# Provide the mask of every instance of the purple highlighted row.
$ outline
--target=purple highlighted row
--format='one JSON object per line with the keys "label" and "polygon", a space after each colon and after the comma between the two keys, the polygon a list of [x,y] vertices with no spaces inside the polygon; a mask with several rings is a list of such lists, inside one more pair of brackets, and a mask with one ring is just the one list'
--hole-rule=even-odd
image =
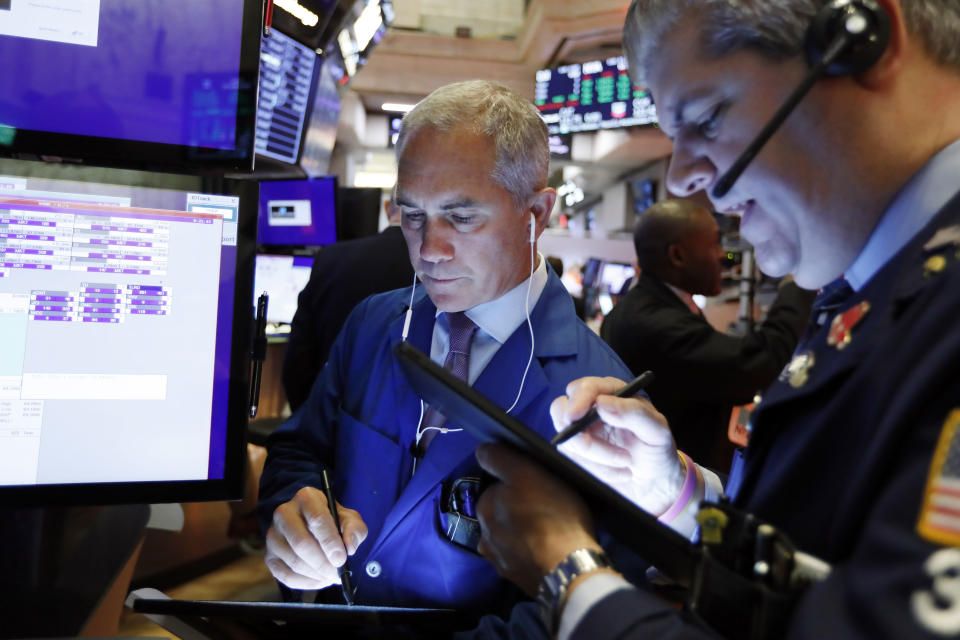
{"label": "purple highlighted row", "polygon": [[31,307],[34,311],[53,311],[72,312],[74,309],[74,307],[69,305],[42,305],[32,304]]}
{"label": "purple highlighted row", "polygon": [[29,269],[52,270],[52,265],[45,264],[27,263],[0,262],[0,268],[16,268]]}
{"label": "purple highlighted row", "polygon": [[80,320],[85,323],[118,323],[121,321],[117,318],[112,318],[90,317],[84,317]]}
{"label": "purple highlighted row", "polygon": [[56,236],[45,235],[29,234],[7,233],[0,233],[0,238],[33,240],[40,241],[52,241],[56,239]]}
{"label": "purple highlighted row", "polygon": [[121,303],[121,299],[117,298],[111,298],[93,297],[81,296],[81,302],[91,304],[113,304],[118,305]]}
{"label": "purple highlighted row", "polygon": [[60,315],[33,315],[31,316],[34,320],[43,321],[71,321],[74,319],[70,316]]}
{"label": "purple highlighted row", "polygon": [[55,301],[66,302],[71,302],[75,300],[75,298],[71,296],[44,295],[43,295],[35,295],[32,300],[47,302],[47,301],[51,302]]}
{"label": "purple highlighted row", "polygon": [[14,224],[30,226],[56,227],[57,223],[50,221],[41,221],[24,219],[8,218],[0,218],[0,224]]}
{"label": "purple highlighted row", "polygon": [[122,293],[122,290],[118,288],[104,287],[86,287],[82,289],[82,293],[107,293],[118,294]]}
{"label": "purple highlighted row", "polygon": [[81,311],[85,313],[92,313],[113,314],[120,313],[120,308],[114,307],[93,307],[85,306],[81,307]]}
{"label": "purple highlighted row", "polygon": [[157,285],[127,285],[127,289],[135,291],[163,291],[163,286]]}
{"label": "purple highlighted row", "polygon": [[36,255],[54,255],[54,250],[36,249],[8,248],[0,248],[0,253],[13,254]]}

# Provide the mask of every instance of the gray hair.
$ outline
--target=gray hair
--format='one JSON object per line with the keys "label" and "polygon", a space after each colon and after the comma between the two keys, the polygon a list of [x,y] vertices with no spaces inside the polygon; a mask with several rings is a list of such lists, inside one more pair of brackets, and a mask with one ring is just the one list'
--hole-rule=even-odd
{"label": "gray hair", "polygon": [[490,177],[512,194],[515,203],[522,208],[536,192],[546,187],[549,164],[549,151],[546,126],[533,104],[506,86],[488,81],[474,80],[447,85],[434,91],[416,105],[403,119],[395,150],[399,161],[410,135],[422,127],[431,127],[439,131],[447,131],[462,127],[479,134],[492,137],[497,161]]}
{"label": "gray hair", "polygon": [[[647,67],[663,39],[686,15],[696,15],[702,19],[701,50],[707,57],[719,57],[738,50],[749,49],[771,58],[780,59],[794,56],[802,51],[807,28],[812,19],[829,0],[633,0],[627,14],[623,35],[624,46],[634,82],[642,85]],[[960,3],[955,0],[900,0],[907,30],[922,41],[927,51],[936,62],[960,71]]]}

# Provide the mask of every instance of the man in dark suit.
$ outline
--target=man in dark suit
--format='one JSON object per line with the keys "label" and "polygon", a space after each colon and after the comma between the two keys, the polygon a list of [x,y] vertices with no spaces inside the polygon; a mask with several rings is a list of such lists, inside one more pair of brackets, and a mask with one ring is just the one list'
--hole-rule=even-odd
{"label": "man in dark suit", "polygon": [[291,330],[283,364],[282,381],[292,411],[296,411],[305,401],[316,377],[326,361],[330,350],[347,317],[356,305],[370,295],[408,286],[414,279],[406,244],[400,226],[400,213],[390,200],[387,206],[389,226],[377,235],[346,241],[325,247],[317,253],[308,283],[299,295],[297,310],[292,321]]}
{"label": "man in dark suit", "polygon": [[653,404],[667,419],[679,449],[705,464],[726,472],[734,451],[726,436],[732,405],[751,403],[756,393],[774,381],[792,354],[806,321],[814,295],[798,287],[787,277],[764,322],[742,337],[727,335],[713,329],[693,300],[692,295],[717,296],[721,291],[721,249],[717,222],[706,208],[689,200],[667,200],[651,206],[641,216],[633,235],[641,275],[637,283],[618,303],[604,321],[600,334],[636,375],[651,369],[657,377],[647,390]]}
{"label": "man in dark suit", "polygon": [[[596,403],[602,422],[567,444],[592,471],[673,528],[705,498],[726,494],[734,506],[781,530],[797,547],[830,565],[798,595],[792,612],[774,616],[785,639],[938,638],[960,636],[960,322],[960,3],[950,0],[771,1],[635,0],[627,14],[624,38],[633,79],[650,87],[664,130],[675,142],[668,178],[670,190],[681,197],[705,189],[718,211],[742,213],[741,234],[756,247],[759,266],[770,275],[793,274],[799,286],[824,289],[793,360],[754,412],[749,445],[725,483],[676,452],[665,420],[647,401],[609,396],[622,382],[593,379],[575,381],[551,409],[559,429]],[[482,466],[506,482],[488,488],[477,509],[484,532],[481,548],[500,570],[533,593],[539,584],[557,585],[557,572],[577,550],[588,559],[564,575],[566,588],[547,591],[546,609],[561,638],[716,638],[716,634],[646,591],[633,588],[602,565],[587,506],[558,481],[506,448],[486,447],[477,451]],[[729,172],[755,139],[827,50],[842,54],[844,67],[819,80],[740,174]],[[768,565],[734,552],[744,565],[723,569],[743,580],[763,580]],[[751,603],[727,589],[727,621],[750,620]],[[710,540],[726,542],[727,533],[714,530]]]}

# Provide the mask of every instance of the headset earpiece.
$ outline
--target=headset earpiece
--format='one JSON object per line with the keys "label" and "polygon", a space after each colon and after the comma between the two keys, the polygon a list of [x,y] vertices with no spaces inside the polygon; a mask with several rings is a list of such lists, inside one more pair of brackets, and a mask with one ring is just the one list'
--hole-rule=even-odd
{"label": "headset earpiece", "polygon": [[876,0],[830,0],[816,15],[807,31],[805,44],[807,61],[812,66],[818,62],[836,38],[844,33],[854,36],[850,44],[825,71],[826,76],[854,75],[864,72],[876,63],[885,51],[890,39],[890,20],[885,10],[877,4]]}
{"label": "headset earpiece", "polygon": [[530,214],[530,220],[528,226],[530,231],[529,236],[529,243],[533,245],[536,241],[536,220],[535,215],[532,211]]}

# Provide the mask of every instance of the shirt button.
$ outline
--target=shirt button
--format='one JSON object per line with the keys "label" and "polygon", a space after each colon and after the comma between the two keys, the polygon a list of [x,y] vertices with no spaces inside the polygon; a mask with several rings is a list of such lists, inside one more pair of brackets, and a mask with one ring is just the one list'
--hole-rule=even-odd
{"label": "shirt button", "polygon": [[377,578],[381,574],[382,570],[380,563],[376,561],[371,561],[366,564],[366,572],[369,576],[373,578]]}

